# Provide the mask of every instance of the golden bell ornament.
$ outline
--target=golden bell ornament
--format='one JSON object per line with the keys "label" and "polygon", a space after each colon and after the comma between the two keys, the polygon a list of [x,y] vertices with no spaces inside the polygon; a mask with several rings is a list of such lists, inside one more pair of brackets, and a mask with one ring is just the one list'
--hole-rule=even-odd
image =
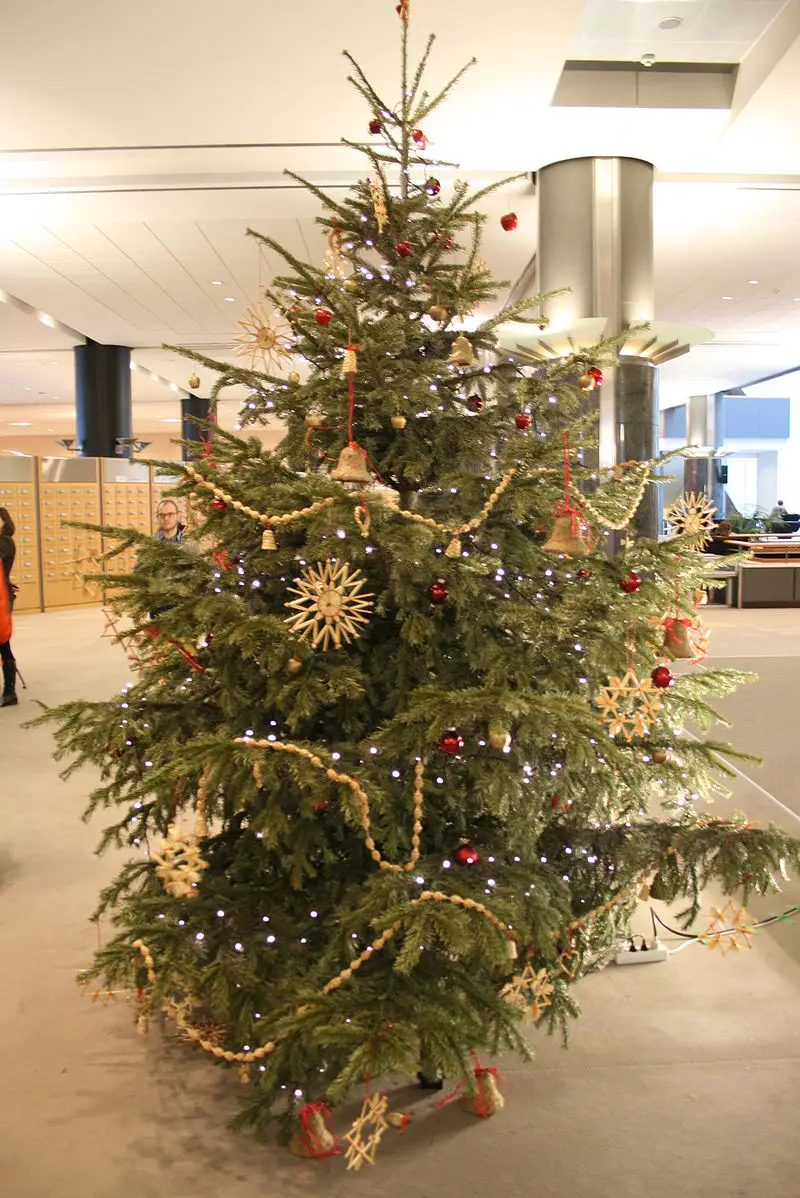
{"label": "golden bell ornament", "polygon": [[324,419],[321,415],[317,413],[310,412],[304,417],[306,426],[313,429],[323,427]]}
{"label": "golden bell ornament", "polygon": [[188,384],[190,389],[194,390],[200,387],[201,379],[195,374],[188,379]]}
{"label": "golden bell ornament", "polygon": [[331,472],[330,477],[336,481],[369,485],[373,482],[373,477],[368,468],[366,458],[366,452],[357,445],[348,445],[341,450],[337,464]]}
{"label": "golden bell ornament", "polygon": [[285,664],[285,669],[288,674],[292,675],[296,675],[302,670],[303,666],[302,660],[295,657],[290,657]]}
{"label": "golden bell ornament", "polygon": [[697,656],[690,642],[687,626],[679,620],[669,621],[665,629],[663,647],[666,653],[673,659],[692,659]]}
{"label": "golden bell ornament", "polygon": [[549,538],[542,547],[546,551],[576,557],[587,556],[591,551],[583,536],[583,529],[579,521],[569,514],[556,516]]}
{"label": "golden bell ornament", "polygon": [[393,429],[401,430],[405,428],[407,421],[406,417],[401,413],[396,413],[391,416],[390,422]]}
{"label": "golden bell ornament", "polygon": [[437,303],[430,306],[427,311],[430,318],[438,323],[443,323],[447,321],[449,314],[447,308],[440,304]]}
{"label": "golden bell ornament", "polygon": [[594,389],[596,385],[596,381],[594,377],[588,373],[582,373],[578,379],[578,384],[583,391],[590,391]]}
{"label": "golden bell ornament", "polygon": [[268,526],[263,529],[261,544],[261,549],[265,551],[273,551],[277,550],[277,543],[273,532],[271,528]]}
{"label": "golden bell ornament", "polygon": [[[657,748],[652,751],[651,757],[654,763],[660,765],[665,764],[668,760],[668,751],[662,748]],[[653,892],[652,886],[649,893],[654,897]]]}
{"label": "golden bell ornament", "polygon": [[477,364],[477,360],[471,344],[467,337],[460,333],[452,343],[450,355],[448,359],[448,364],[456,366],[469,367]]}
{"label": "golden bell ornament", "polygon": [[358,281],[354,278],[350,277],[344,281],[343,286],[344,291],[350,294],[356,294],[359,289]]}
{"label": "golden bell ornament", "polygon": [[291,384],[296,384],[300,382],[300,377],[298,372],[293,370],[287,376],[287,381]]}

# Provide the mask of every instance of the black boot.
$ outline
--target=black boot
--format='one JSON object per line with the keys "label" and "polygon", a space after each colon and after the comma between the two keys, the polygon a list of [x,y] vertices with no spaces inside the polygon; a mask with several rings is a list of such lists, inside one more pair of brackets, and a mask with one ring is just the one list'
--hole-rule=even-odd
{"label": "black boot", "polygon": [[16,667],[15,658],[8,660],[4,659],[2,664],[3,680],[3,691],[0,697],[0,707],[16,705],[18,702],[15,686],[16,678]]}

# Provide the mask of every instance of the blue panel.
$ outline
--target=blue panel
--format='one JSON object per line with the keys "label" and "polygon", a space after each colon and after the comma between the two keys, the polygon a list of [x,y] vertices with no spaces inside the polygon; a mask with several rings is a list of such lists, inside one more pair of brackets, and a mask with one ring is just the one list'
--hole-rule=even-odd
{"label": "blue panel", "polygon": [[723,395],[718,408],[717,443],[727,439],[787,439],[790,434],[790,400],[786,398],[757,398]]}
{"label": "blue panel", "polygon": [[687,410],[685,404],[663,410],[663,437],[680,439],[685,441],[687,425]]}

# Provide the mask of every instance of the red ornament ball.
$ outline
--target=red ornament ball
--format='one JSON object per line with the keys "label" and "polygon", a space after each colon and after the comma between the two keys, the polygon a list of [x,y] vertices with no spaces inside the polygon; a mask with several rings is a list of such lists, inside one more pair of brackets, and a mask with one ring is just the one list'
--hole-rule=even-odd
{"label": "red ornament ball", "polygon": [[593,378],[596,386],[602,385],[604,380],[602,371],[596,367],[591,367],[587,369],[586,374]]}
{"label": "red ornament ball", "polygon": [[670,686],[674,679],[672,673],[666,665],[661,665],[654,668],[651,673],[651,680],[654,686],[660,689],[666,688]]}
{"label": "red ornament ball", "polygon": [[441,189],[441,184],[436,178],[432,177],[425,181],[424,189],[428,195],[433,196],[438,195]]}
{"label": "red ornament ball", "polygon": [[225,501],[217,497],[211,499],[209,505],[210,509],[214,511],[222,511],[226,509],[227,505]]}
{"label": "red ornament ball", "polygon": [[421,129],[414,129],[411,134],[413,141],[418,145],[424,145],[427,139]]}
{"label": "red ornament ball", "polygon": [[442,246],[444,250],[448,250],[452,248],[453,242],[451,235],[441,232],[436,233],[436,239]]}
{"label": "red ornament ball", "polygon": [[500,218],[501,227],[506,231],[512,231],[516,229],[518,224],[518,219],[515,213],[511,212],[504,215]]}
{"label": "red ornament ball", "polygon": [[449,593],[445,584],[437,581],[431,584],[428,590],[428,595],[431,603],[438,605],[446,601]]}
{"label": "red ornament ball", "polygon": [[160,635],[160,630],[153,624],[149,624],[151,625],[146,626],[144,630],[145,633],[149,638],[154,639]]}
{"label": "red ornament ball", "polygon": [[483,399],[478,395],[472,395],[467,402],[469,407],[474,411],[480,411],[483,406]]}
{"label": "red ornament ball", "polygon": [[330,321],[332,316],[331,312],[325,309],[317,309],[314,313],[314,320],[320,325],[327,325]]}
{"label": "red ornament ball", "polygon": [[461,751],[464,747],[464,741],[462,736],[454,729],[442,735],[438,742],[438,749],[442,752],[449,755],[454,755]]}
{"label": "red ornament ball", "polygon": [[395,247],[395,251],[398,256],[402,258],[410,256],[411,252],[411,247],[409,241],[399,241]]}
{"label": "red ornament ball", "polygon": [[370,120],[368,127],[370,134],[376,135],[381,132],[382,127],[381,122],[377,117]]}
{"label": "red ornament ball", "polygon": [[464,866],[470,866],[476,864],[479,859],[479,854],[472,846],[465,844],[461,844],[454,852],[453,857],[457,864]]}
{"label": "red ornament ball", "polygon": [[637,593],[640,588],[641,584],[641,578],[634,572],[630,572],[627,576],[620,581],[620,588],[627,594]]}
{"label": "red ornament ball", "polygon": [[518,429],[523,430],[529,429],[531,422],[531,417],[528,413],[520,412],[515,415],[515,424]]}
{"label": "red ornament ball", "polygon": [[592,576],[592,571],[584,568],[580,568],[576,573],[576,577],[579,579],[586,579]]}

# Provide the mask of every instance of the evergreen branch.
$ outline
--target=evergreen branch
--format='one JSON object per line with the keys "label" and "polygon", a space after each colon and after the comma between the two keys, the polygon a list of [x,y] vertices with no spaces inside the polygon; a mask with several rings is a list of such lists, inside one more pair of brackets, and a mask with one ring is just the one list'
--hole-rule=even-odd
{"label": "evergreen branch", "polygon": [[414,115],[414,120],[416,124],[423,120],[442,103],[456,85],[470,68],[477,64],[477,58],[473,57],[464,65],[436,95],[418,108]]}

